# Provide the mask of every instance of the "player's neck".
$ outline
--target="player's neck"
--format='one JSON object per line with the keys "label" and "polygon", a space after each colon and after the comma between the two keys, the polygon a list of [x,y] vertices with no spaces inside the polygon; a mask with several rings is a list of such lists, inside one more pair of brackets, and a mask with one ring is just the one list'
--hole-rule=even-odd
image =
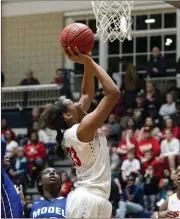
{"label": "player's neck", "polygon": [[57,191],[50,191],[52,192],[46,191],[44,191],[44,198],[50,200],[52,200],[57,198],[61,195],[59,195],[59,191],[55,190]]}

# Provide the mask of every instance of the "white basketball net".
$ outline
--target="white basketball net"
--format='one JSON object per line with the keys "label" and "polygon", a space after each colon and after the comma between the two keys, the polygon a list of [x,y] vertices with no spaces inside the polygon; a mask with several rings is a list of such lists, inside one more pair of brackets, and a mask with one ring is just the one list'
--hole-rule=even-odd
{"label": "white basketball net", "polygon": [[130,37],[131,31],[132,20],[131,17],[131,11],[133,7],[133,1],[90,1],[93,7],[93,9],[96,19],[97,34],[102,38],[103,37],[104,38],[104,42],[108,39],[112,42],[117,39],[119,39],[122,43],[126,38],[131,41],[131,35]]}

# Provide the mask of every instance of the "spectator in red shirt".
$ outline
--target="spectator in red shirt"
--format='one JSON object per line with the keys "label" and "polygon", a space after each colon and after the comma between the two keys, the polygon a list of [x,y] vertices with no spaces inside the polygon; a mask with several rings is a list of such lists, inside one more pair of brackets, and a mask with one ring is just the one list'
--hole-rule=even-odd
{"label": "spectator in red shirt", "polygon": [[126,128],[127,129],[122,132],[122,139],[125,140],[126,140],[126,130],[132,129],[133,131],[133,138],[136,139],[137,139],[137,138],[139,134],[139,129],[136,129],[136,125],[134,120],[131,118],[130,117],[127,121]]}
{"label": "spectator in red shirt", "polygon": [[61,176],[62,184],[60,194],[62,195],[60,196],[67,197],[67,195],[68,195],[70,191],[72,186],[73,186],[73,184],[68,175],[66,171],[62,171],[64,172],[61,172]]}
{"label": "spectator in red shirt", "polygon": [[12,136],[12,140],[16,140],[16,136],[14,132],[13,132],[11,128],[8,127],[8,124],[6,119],[2,119],[1,122],[1,137],[4,137],[6,131],[10,131]]}
{"label": "spectator in red shirt", "polygon": [[160,152],[160,147],[159,143],[156,139],[151,136],[151,129],[148,127],[144,127],[143,132],[143,138],[142,140],[138,142],[137,151],[137,156],[142,162],[144,159],[144,154],[149,151],[153,152],[152,153],[152,155],[155,159],[155,157],[159,156]]}
{"label": "spectator in red shirt", "polygon": [[133,137],[133,131],[132,129],[128,129],[126,132],[126,136],[124,141],[123,139],[118,146],[117,151],[117,152],[120,156],[121,161],[122,160],[126,160],[127,158],[127,154],[130,150],[131,151],[135,153],[137,144],[137,142]]}
{"label": "spectator in red shirt", "polygon": [[32,181],[33,183],[36,178],[39,173],[43,168],[45,164],[46,158],[46,149],[44,144],[38,141],[38,138],[37,133],[34,132],[31,134],[30,141],[25,147],[25,154],[28,160],[29,164],[29,171],[32,177]]}
{"label": "spectator in red shirt", "polygon": [[60,69],[60,68],[56,70],[55,80],[54,78],[54,80],[57,85],[63,85],[63,79],[62,75],[63,69]]}
{"label": "spectator in red shirt", "polygon": [[162,168],[163,170],[161,163],[157,160],[159,159],[155,159],[153,156],[151,151],[148,151],[144,153],[144,157],[141,162],[142,164],[142,172],[144,175],[146,171],[149,166],[153,166],[154,167],[154,171],[155,175],[161,178],[162,176]]}
{"label": "spectator in red shirt", "polygon": [[165,127],[162,131],[163,136],[162,137],[164,140],[165,138],[165,132],[166,130],[170,130],[173,134],[173,137],[179,139],[180,139],[180,128],[178,126],[174,126],[173,121],[173,120],[169,118],[170,119],[166,119],[165,122]]}
{"label": "spectator in red shirt", "polygon": [[160,129],[156,126],[155,125],[153,119],[151,117],[147,117],[145,121],[145,126],[149,127],[151,130],[151,136],[158,140],[159,141],[161,137],[161,133]]}

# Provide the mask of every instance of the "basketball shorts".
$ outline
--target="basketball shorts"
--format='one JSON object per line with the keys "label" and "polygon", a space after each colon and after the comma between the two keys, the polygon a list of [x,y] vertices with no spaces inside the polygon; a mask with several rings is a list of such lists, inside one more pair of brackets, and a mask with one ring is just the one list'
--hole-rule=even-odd
{"label": "basketball shorts", "polygon": [[66,211],[66,218],[110,218],[111,216],[112,210],[112,206],[110,202],[106,199],[91,192],[87,191],[82,188],[76,188],[75,191],[70,192],[67,198]]}

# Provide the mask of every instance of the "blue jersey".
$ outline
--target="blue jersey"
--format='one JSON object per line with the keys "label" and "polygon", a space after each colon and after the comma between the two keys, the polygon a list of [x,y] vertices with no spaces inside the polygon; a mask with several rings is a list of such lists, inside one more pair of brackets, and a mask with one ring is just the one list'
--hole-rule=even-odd
{"label": "blue jersey", "polygon": [[11,180],[10,180],[3,167],[4,158],[6,149],[6,144],[5,140],[1,139],[1,166],[2,164],[1,173],[1,218],[23,218],[23,208],[20,196],[17,192]]}
{"label": "blue jersey", "polygon": [[66,216],[65,212],[66,206],[66,198],[62,197],[60,197],[55,200],[49,201],[51,200],[44,199],[37,201],[34,203],[33,203],[31,211],[30,218],[65,218]]}

